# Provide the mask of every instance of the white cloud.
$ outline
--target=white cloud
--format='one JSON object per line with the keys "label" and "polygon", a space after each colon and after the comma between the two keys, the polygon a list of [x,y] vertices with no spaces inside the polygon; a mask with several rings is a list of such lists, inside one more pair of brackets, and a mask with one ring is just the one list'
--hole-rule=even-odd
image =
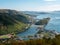
{"label": "white cloud", "polygon": [[50,1],[48,2],[53,1],[57,1],[55,0],[43,0],[46,1]]}
{"label": "white cloud", "polygon": [[38,6],[29,7],[29,6],[23,8],[19,7],[21,8],[16,8],[17,10],[26,11],[60,11],[60,5],[56,4],[52,4],[54,5],[43,5],[41,6],[42,5]]}
{"label": "white cloud", "polygon": [[27,11],[25,10],[30,11],[51,11],[60,10],[60,5],[44,5],[46,6],[34,7],[33,8],[31,7],[26,8],[23,10]]}
{"label": "white cloud", "polygon": [[46,6],[41,6],[39,9],[42,11],[49,11],[60,10],[60,5],[48,5]]}

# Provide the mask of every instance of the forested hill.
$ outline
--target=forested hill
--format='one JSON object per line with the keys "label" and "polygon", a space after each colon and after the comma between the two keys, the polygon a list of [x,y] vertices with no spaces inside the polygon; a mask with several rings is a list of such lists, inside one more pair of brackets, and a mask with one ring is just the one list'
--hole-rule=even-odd
{"label": "forested hill", "polygon": [[7,9],[0,9],[0,35],[4,34],[13,33],[13,32],[16,33],[23,31],[23,28],[24,30],[27,25],[28,21],[27,16],[22,13],[19,12],[19,11]]}

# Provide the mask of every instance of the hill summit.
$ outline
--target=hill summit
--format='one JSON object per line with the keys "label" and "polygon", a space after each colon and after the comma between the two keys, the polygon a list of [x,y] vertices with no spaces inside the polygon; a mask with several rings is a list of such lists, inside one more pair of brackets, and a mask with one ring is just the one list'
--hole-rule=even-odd
{"label": "hill summit", "polygon": [[27,21],[28,22],[27,16],[22,13],[19,12],[19,11],[7,9],[0,9],[0,35],[4,34],[13,33],[13,32],[16,33],[23,31],[23,28],[24,30],[27,25]]}

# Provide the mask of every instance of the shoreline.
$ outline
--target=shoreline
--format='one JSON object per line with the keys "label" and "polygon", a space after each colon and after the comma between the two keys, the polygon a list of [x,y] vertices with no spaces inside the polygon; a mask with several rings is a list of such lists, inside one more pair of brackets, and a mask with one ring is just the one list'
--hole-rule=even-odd
{"label": "shoreline", "polygon": [[25,26],[25,29],[23,31],[16,34],[17,35],[20,33],[22,33],[26,31],[30,28],[31,24],[30,23],[28,27],[27,25],[27,29]]}

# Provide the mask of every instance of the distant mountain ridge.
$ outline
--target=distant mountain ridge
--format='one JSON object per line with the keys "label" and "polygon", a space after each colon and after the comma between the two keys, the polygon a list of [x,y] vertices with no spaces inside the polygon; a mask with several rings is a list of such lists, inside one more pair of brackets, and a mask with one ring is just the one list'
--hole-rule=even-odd
{"label": "distant mountain ridge", "polygon": [[40,14],[51,14],[48,12],[43,12],[31,11],[22,11],[23,13],[35,15]]}
{"label": "distant mountain ridge", "polygon": [[59,13],[60,15],[60,11],[52,11],[48,12],[47,10],[47,12],[43,11],[22,11],[23,13],[33,15],[39,15],[43,14],[41,15],[46,14],[58,14]]}

